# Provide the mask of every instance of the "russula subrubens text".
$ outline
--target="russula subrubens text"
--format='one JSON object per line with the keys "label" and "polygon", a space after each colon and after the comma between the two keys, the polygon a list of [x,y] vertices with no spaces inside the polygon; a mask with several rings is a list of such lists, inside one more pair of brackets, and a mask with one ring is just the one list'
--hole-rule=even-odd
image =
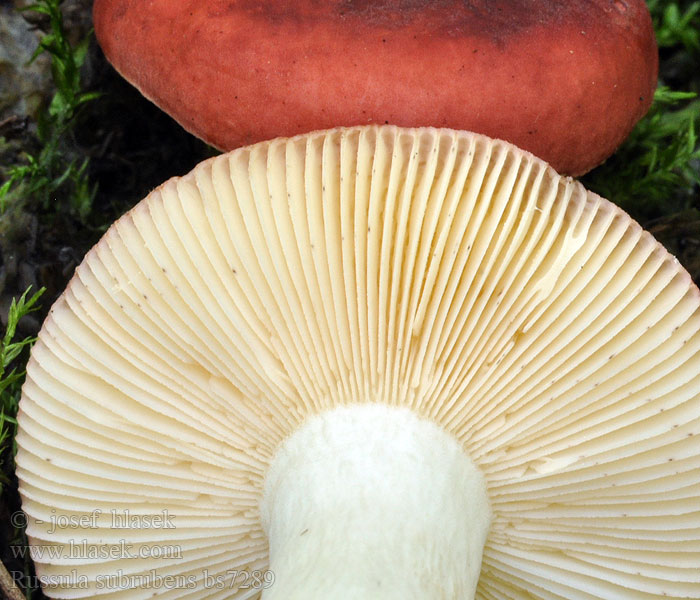
{"label": "russula subrubens text", "polygon": [[658,56],[650,16],[644,0],[479,0],[419,0],[247,1],[95,0],[94,9],[95,33],[108,59],[123,76],[191,132],[223,151],[279,136],[289,136],[329,127],[388,123],[401,126],[437,126],[474,131],[512,142],[551,163],[559,172],[578,176],[599,164],[615,150],[650,105],[657,78]]}
{"label": "russula subrubens text", "polygon": [[[697,597],[699,586],[700,293],[679,263],[623,211],[510,144],[459,131],[385,127],[330,130],[246,147],[201,163],[189,175],[166,182],[115,223],[85,258],[62,297],[53,306],[31,355],[20,405],[17,467],[30,544],[56,547],[34,558],[50,597],[210,597],[423,599],[428,598],[644,599]],[[69,556],[72,541],[93,554],[82,560]]]}

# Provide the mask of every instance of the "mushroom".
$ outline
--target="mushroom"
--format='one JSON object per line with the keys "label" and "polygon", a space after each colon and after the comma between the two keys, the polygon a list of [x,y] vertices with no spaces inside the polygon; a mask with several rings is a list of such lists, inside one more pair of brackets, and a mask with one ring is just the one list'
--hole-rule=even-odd
{"label": "mushroom", "polygon": [[167,598],[466,598],[607,599],[696,598],[700,596],[700,451],[700,293],[679,263],[623,211],[507,142],[450,130],[368,126],[326,131],[253,145],[204,161],[186,176],[165,183],[115,223],[85,258],[61,298],[53,306],[31,354],[20,405],[17,468],[30,543],[44,550],[33,557],[46,594],[52,597]]}
{"label": "mushroom", "polygon": [[605,160],[626,137],[651,104],[659,62],[651,19],[644,0],[438,0],[353,0],[179,1],[95,0],[94,9],[95,32],[108,59],[124,77],[192,133],[224,151],[279,136],[288,136],[331,127],[388,123],[401,126],[441,126],[474,131],[509,141],[550,162],[557,171],[573,175],[582,174]]}

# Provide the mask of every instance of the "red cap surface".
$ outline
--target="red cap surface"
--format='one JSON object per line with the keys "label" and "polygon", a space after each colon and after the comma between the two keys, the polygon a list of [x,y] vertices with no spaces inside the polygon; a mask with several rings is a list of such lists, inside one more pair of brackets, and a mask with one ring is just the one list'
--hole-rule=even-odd
{"label": "red cap surface", "polygon": [[224,151],[265,139],[332,127],[385,122],[402,126],[434,126],[470,130],[509,141],[550,162],[560,172],[576,175],[588,171],[610,155],[649,108],[656,83],[658,56],[649,13],[643,0],[429,0],[237,1],[225,0],[95,0],[94,9],[95,31],[105,53],[117,70],[192,133]]}

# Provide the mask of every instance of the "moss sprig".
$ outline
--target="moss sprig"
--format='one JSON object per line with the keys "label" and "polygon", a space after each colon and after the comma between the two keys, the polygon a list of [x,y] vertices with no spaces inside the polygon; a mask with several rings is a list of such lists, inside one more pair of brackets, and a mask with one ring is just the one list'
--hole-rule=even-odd
{"label": "moss sprig", "polygon": [[688,52],[700,52],[700,1],[684,2],[657,0],[646,0],[651,14],[659,47],[664,48],[682,45]]}
{"label": "moss sprig", "polygon": [[[38,301],[45,290],[41,288],[30,296],[31,288],[29,288],[18,298],[13,299],[8,314],[7,324],[4,335],[0,341],[0,456],[6,456],[6,444],[11,440],[14,447],[14,442],[17,424],[16,418],[21,386],[24,380],[25,374],[24,366],[27,362],[20,355],[35,341],[35,337],[26,337],[16,340],[17,327],[21,319],[32,312],[38,310]],[[14,456],[15,447],[9,455]],[[23,366],[16,366],[18,362]]]}
{"label": "moss sprig", "polygon": [[96,190],[88,178],[88,158],[75,156],[70,150],[68,142],[78,110],[85,104],[99,97],[100,93],[85,91],[82,86],[81,69],[87,55],[90,35],[73,46],[67,38],[60,6],[63,0],[41,0],[22,9],[42,15],[48,19],[49,29],[41,38],[31,60],[45,53],[50,57],[55,92],[45,111],[40,116],[37,123],[38,150],[34,153],[26,150],[22,153],[21,162],[4,169],[4,181],[0,188],[0,214],[5,213],[11,203],[30,204],[43,210],[67,211],[82,221],[86,219],[91,209]]}

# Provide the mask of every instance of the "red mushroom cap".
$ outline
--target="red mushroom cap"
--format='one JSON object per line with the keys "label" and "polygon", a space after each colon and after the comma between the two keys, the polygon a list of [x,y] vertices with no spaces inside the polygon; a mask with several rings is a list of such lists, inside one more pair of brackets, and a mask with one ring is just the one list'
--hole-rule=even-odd
{"label": "red mushroom cap", "polygon": [[403,126],[439,126],[476,131],[511,142],[550,162],[560,172],[576,175],[591,169],[612,153],[648,109],[656,83],[658,59],[652,24],[643,0],[332,0],[321,2],[310,0],[207,0],[95,0],[94,25],[104,52],[120,73],[192,133],[224,151],[265,139],[336,126],[386,122]]}

